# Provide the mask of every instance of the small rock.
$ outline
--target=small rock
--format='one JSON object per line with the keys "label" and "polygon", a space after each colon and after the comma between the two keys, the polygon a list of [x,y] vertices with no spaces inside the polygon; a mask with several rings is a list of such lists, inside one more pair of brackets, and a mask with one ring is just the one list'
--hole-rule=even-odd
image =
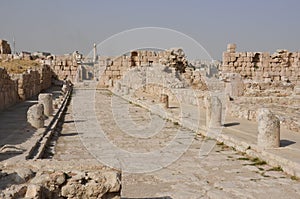
{"label": "small rock", "polygon": [[14,180],[17,183],[24,183],[26,182],[33,177],[34,177],[35,173],[30,169],[26,168],[19,168],[15,171]]}
{"label": "small rock", "polygon": [[104,174],[104,178],[105,176],[107,186],[110,187],[109,191],[112,192],[116,192],[120,191],[121,187],[121,178],[119,173],[115,172],[105,172]]}
{"label": "small rock", "polygon": [[38,185],[32,184],[30,184],[27,188],[27,190],[25,196],[26,197],[34,199],[39,199],[41,197],[42,187]]}

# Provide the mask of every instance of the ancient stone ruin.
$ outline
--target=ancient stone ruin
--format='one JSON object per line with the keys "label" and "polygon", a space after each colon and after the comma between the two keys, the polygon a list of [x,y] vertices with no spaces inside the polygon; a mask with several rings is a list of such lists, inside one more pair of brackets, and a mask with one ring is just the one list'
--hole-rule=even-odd
{"label": "ancient stone ruin", "polygon": [[10,46],[6,40],[0,40],[0,54],[11,54],[11,50]]}
{"label": "ancient stone ruin", "polygon": [[123,76],[129,69],[137,67],[146,66],[150,67],[154,65],[161,64],[173,68],[177,71],[184,72],[187,65],[187,61],[184,53],[182,49],[174,49],[176,48],[164,51],[149,51],[144,50],[138,51],[131,51],[129,56],[125,55],[119,57],[113,58],[105,58],[104,60],[100,58],[99,63],[99,67],[105,67],[105,71],[101,74],[99,86],[102,87],[106,87],[113,86],[114,82],[122,78]]}
{"label": "ancient stone ruin", "polygon": [[[190,179],[198,191],[199,187],[209,187],[202,195],[210,198],[211,185],[220,192],[233,182],[225,182],[224,188],[219,188],[227,178],[237,180],[236,176],[246,174],[245,181],[255,181],[247,177],[254,175],[262,181],[282,179],[278,173],[272,174],[276,169],[294,176],[300,176],[299,163],[288,158],[284,153],[294,147],[284,147],[294,144],[292,138],[297,137],[300,130],[299,116],[300,92],[300,53],[279,50],[273,54],[262,52],[237,52],[235,44],[228,44],[221,66],[213,62],[196,66],[186,58],[183,48],[174,48],[163,50],[134,50],[116,57],[96,55],[95,44],[93,60],[76,52],[64,55],[53,55],[46,53],[24,53],[20,55],[12,55],[10,48],[6,41],[0,39],[0,111],[8,113],[20,104],[26,121],[15,128],[23,131],[16,136],[15,129],[6,139],[11,141],[0,146],[0,158],[4,163],[0,165],[0,198],[121,198],[122,183],[148,187],[147,183],[142,182],[139,178],[140,173],[131,173],[125,170],[127,161],[143,150],[147,153],[156,148],[160,152],[146,166],[160,165],[162,170],[153,171],[142,178],[151,182],[153,189],[182,189],[182,181],[170,182],[178,177]],[[160,148],[166,149],[171,158],[174,153],[186,148],[185,142],[190,140],[191,151],[187,148],[174,162],[177,166],[171,169],[164,165],[166,158]],[[115,145],[125,146],[131,154],[114,153],[115,147],[101,150],[111,142]],[[100,161],[99,156],[105,159],[111,155],[119,167],[115,168]],[[96,128],[99,124],[107,131],[104,137],[112,140],[96,140],[102,138]],[[144,164],[145,159],[138,159],[134,168]],[[176,148],[169,148],[168,142],[174,139]],[[10,140],[14,135],[22,141],[14,143]],[[150,132],[156,134],[151,138],[143,135]],[[208,154],[212,151],[217,160],[211,159]],[[217,179],[219,168],[222,168],[222,177]],[[200,176],[198,169],[202,163],[204,167]],[[273,178],[266,179],[266,172],[270,172]],[[154,132],[148,126],[161,128]],[[140,151],[133,151],[137,146],[141,147]],[[262,168],[267,162],[271,167]],[[98,122],[88,123],[91,118]],[[30,63],[26,68],[20,64]],[[278,149],[282,149],[281,153],[275,154]],[[236,160],[249,162],[235,163]],[[125,192],[133,191],[128,187]],[[126,135],[127,131],[135,134]],[[239,167],[245,169],[241,173]],[[267,161],[260,161],[259,157]]]}
{"label": "ancient stone ruin", "polygon": [[249,120],[255,120],[258,114],[257,112],[258,108],[269,108],[279,117],[282,124],[289,129],[299,131],[300,129],[300,124],[298,121],[298,114],[296,114],[299,109],[298,105],[300,101],[298,90],[300,82],[300,73],[299,69],[300,63],[300,56],[299,52],[289,52],[286,50],[279,50],[272,54],[265,52],[236,52],[236,44],[229,44],[226,52],[223,53],[223,63],[220,70],[221,79],[225,82],[226,92],[229,97],[235,100],[230,103],[229,113],[236,117],[245,118]]}

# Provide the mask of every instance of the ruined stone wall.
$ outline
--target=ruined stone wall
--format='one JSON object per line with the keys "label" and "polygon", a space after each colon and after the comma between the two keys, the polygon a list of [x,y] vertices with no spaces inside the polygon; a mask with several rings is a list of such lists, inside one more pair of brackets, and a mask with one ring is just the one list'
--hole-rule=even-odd
{"label": "ruined stone wall", "polygon": [[51,68],[56,75],[57,75],[58,79],[62,80],[66,78],[74,82],[76,78],[78,65],[76,60],[73,55],[66,55],[64,56],[56,56],[54,60],[51,61]]}
{"label": "ruined stone wall", "polygon": [[18,102],[18,88],[17,81],[12,80],[7,72],[4,68],[0,68],[0,110],[2,110]]}
{"label": "ruined stone wall", "polygon": [[152,51],[148,50],[132,51],[131,50],[130,55],[125,55],[111,59],[111,58],[103,58],[99,60],[100,66],[98,67],[106,67],[99,80],[99,87],[109,87],[113,86],[114,82],[120,79],[126,72],[132,68],[136,67],[145,66],[149,66],[157,64],[161,64],[173,67],[177,67],[179,66],[178,70],[184,70],[187,64],[184,53],[182,49],[172,49],[164,51]]}
{"label": "ruined stone wall", "polygon": [[113,82],[121,78],[124,74],[125,73],[132,68],[143,65],[155,64],[159,62],[159,59],[163,56],[162,52],[158,53],[153,51],[132,51],[130,55],[129,56],[125,55],[118,57],[117,57],[113,59],[109,58],[104,60],[100,58],[100,63],[105,65],[99,66],[102,67],[106,67],[104,72],[101,75],[99,82],[100,87],[106,87],[113,86]]}
{"label": "ruined stone wall", "polygon": [[51,85],[51,81],[53,73],[49,66],[45,65],[42,66],[36,70],[30,70],[25,72],[21,74],[17,74],[11,75],[12,78],[18,82],[18,93],[19,97],[21,100],[25,100],[36,95],[41,92],[41,91],[50,87]]}
{"label": "ruined stone wall", "polygon": [[165,88],[159,85],[147,85],[145,89],[145,92],[150,94],[153,96],[157,97],[157,98],[161,96],[161,94],[167,94],[169,98],[170,102],[174,102],[188,104],[199,106],[200,106],[204,105],[203,100],[205,95],[207,95],[207,91],[203,91],[196,89],[187,88],[183,88],[171,89]]}
{"label": "ruined stone wall", "polygon": [[51,85],[51,80],[53,73],[49,66],[44,65],[36,70],[30,70],[25,72],[21,74],[8,74],[4,68],[0,68],[0,111],[22,100],[25,100],[34,96],[41,92],[41,91],[50,87]]}
{"label": "ruined stone wall", "polygon": [[196,71],[190,68],[186,68],[185,71],[186,72],[182,75],[189,84],[190,85],[191,85],[193,89],[206,90],[208,89],[205,80],[206,75],[206,71]]}
{"label": "ruined stone wall", "polygon": [[236,44],[229,44],[227,47],[227,52],[223,52],[223,63],[220,73],[223,81],[225,82],[226,86],[225,92],[231,99],[228,103],[228,108],[227,113],[232,116],[242,118],[249,120],[257,120],[257,110],[260,108],[268,108],[274,112],[280,119],[282,126],[293,131],[300,131],[299,114],[296,113],[300,110],[299,109],[300,68],[300,52],[290,52],[286,50],[279,50],[272,54],[265,52],[236,52]]}
{"label": "ruined stone wall", "polygon": [[262,82],[266,83],[273,82],[277,83],[280,82],[284,82],[296,84],[300,84],[300,52],[290,52],[286,50],[279,50],[272,55],[268,52],[236,52],[236,44],[229,44],[226,52],[223,53],[223,64],[221,70],[222,75],[226,75],[228,73],[239,73],[244,80],[252,80],[256,82]]}
{"label": "ruined stone wall", "polygon": [[11,50],[10,46],[7,42],[6,40],[0,40],[0,54],[11,54]]}
{"label": "ruined stone wall", "polygon": [[52,76],[55,75],[52,70],[50,66],[46,65],[43,65],[42,67],[38,69],[38,71],[40,75],[41,90],[44,90],[50,87],[51,85],[52,80]]}
{"label": "ruined stone wall", "polygon": [[18,81],[18,91],[19,97],[21,100],[25,100],[33,96],[38,94],[41,90],[41,86],[40,81],[41,77],[38,71],[34,71],[30,70],[22,74],[16,74],[12,75],[12,78]]}

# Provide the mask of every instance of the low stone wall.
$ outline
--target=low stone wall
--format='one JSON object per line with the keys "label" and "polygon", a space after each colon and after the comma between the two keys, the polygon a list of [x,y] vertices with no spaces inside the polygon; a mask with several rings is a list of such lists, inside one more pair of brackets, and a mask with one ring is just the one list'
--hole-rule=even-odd
{"label": "low stone wall", "polygon": [[8,73],[7,72],[4,68],[0,68],[0,110],[2,110],[18,102],[19,98],[18,93],[18,85],[17,80],[12,80]]}
{"label": "low stone wall", "polygon": [[280,120],[282,126],[288,129],[296,132],[300,132],[300,124],[299,120],[300,118],[298,113],[300,110],[299,103],[300,105],[300,97],[246,97],[242,97],[236,101],[230,102],[228,106],[227,113],[228,114],[234,117],[241,118],[253,121],[256,121],[258,113],[256,112],[261,108],[266,107],[273,111],[277,115]]}
{"label": "low stone wall", "polygon": [[38,70],[40,74],[40,80],[41,86],[41,90],[44,90],[50,87],[52,82],[52,77],[54,74],[50,66],[46,65],[45,65],[38,69]]}
{"label": "low stone wall", "polygon": [[25,100],[33,96],[38,94],[41,90],[40,77],[41,79],[41,77],[38,71],[34,71],[30,70],[22,74],[18,74],[12,75],[12,78],[18,81],[18,91],[19,97],[21,100]]}
{"label": "low stone wall", "polygon": [[0,111],[20,101],[21,100],[25,100],[36,95],[45,89],[49,88],[51,85],[51,80],[53,73],[49,66],[44,65],[36,70],[29,70],[24,73],[20,74],[8,74],[6,70],[0,67]]}
{"label": "low stone wall", "polygon": [[51,81],[53,73],[52,72],[49,66],[45,65],[43,66],[42,66],[36,70],[30,70],[22,74],[17,74],[11,75],[12,78],[18,81],[18,93],[21,100],[25,100],[39,93],[43,90],[49,88],[51,85]]}
{"label": "low stone wall", "polygon": [[147,85],[145,91],[146,92],[154,96],[160,97],[159,96],[162,94],[166,94],[169,96],[169,100],[175,102],[188,104],[195,105],[200,105],[203,101],[204,97],[207,93],[207,92],[199,90],[189,89],[181,88],[183,89],[172,89],[164,88],[158,85]]}
{"label": "low stone wall", "polygon": [[63,56],[56,56],[54,60],[52,60],[50,64],[51,66],[51,68],[58,78],[58,79],[62,80],[66,78],[72,81],[73,82],[75,82],[77,74],[78,65],[76,59],[73,55],[67,55]]}

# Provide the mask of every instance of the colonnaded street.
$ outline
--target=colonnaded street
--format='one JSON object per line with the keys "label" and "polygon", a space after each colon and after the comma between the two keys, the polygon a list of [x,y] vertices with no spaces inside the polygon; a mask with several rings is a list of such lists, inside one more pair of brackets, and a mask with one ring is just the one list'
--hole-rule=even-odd
{"label": "colonnaded street", "polygon": [[[298,181],[292,179],[278,168],[270,166],[258,158],[251,158],[221,143],[217,143],[211,152],[206,157],[200,157],[199,152],[203,142],[216,142],[211,139],[204,138],[185,128],[151,113],[147,110],[112,94],[110,91],[85,89],[76,88],[73,92],[71,103],[66,113],[61,130],[61,134],[56,143],[54,159],[62,161],[68,160],[97,159],[100,164],[111,163],[107,166],[115,166],[119,160],[119,167],[125,170],[122,174],[122,198],[287,198],[300,198],[300,185]],[[163,161],[156,156],[143,158],[134,156],[135,153],[144,153],[155,150],[163,152],[163,148],[180,132],[184,132],[185,136],[176,141],[178,146],[187,144],[185,141],[192,137],[192,141],[186,151],[175,161],[163,166]],[[129,114],[121,116],[113,114],[122,110],[126,106]],[[152,127],[162,125],[158,132],[150,132]],[[107,148],[107,141],[112,143],[117,149]],[[132,124],[136,125],[135,132],[130,128]],[[105,140],[101,140],[103,132],[107,136]],[[150,165],[161,165],[161,168],[155,168]],[[145,138],[145,132],[150,135]],[[96,120],[97,124],[90,124]],[[94,111],[96,118],[92,117]],[[151,127],[151,122],[156,124]],[[150,128],[142,128],[148,125]],[[101,126],[101,132],[97,127]],[[123,153],[125,150],[130,153]],[[94,95],[94,99],[89,98]],[[125,158],[120,156],[125,154]],[[118,153],[119,149],[123,151]]]}

